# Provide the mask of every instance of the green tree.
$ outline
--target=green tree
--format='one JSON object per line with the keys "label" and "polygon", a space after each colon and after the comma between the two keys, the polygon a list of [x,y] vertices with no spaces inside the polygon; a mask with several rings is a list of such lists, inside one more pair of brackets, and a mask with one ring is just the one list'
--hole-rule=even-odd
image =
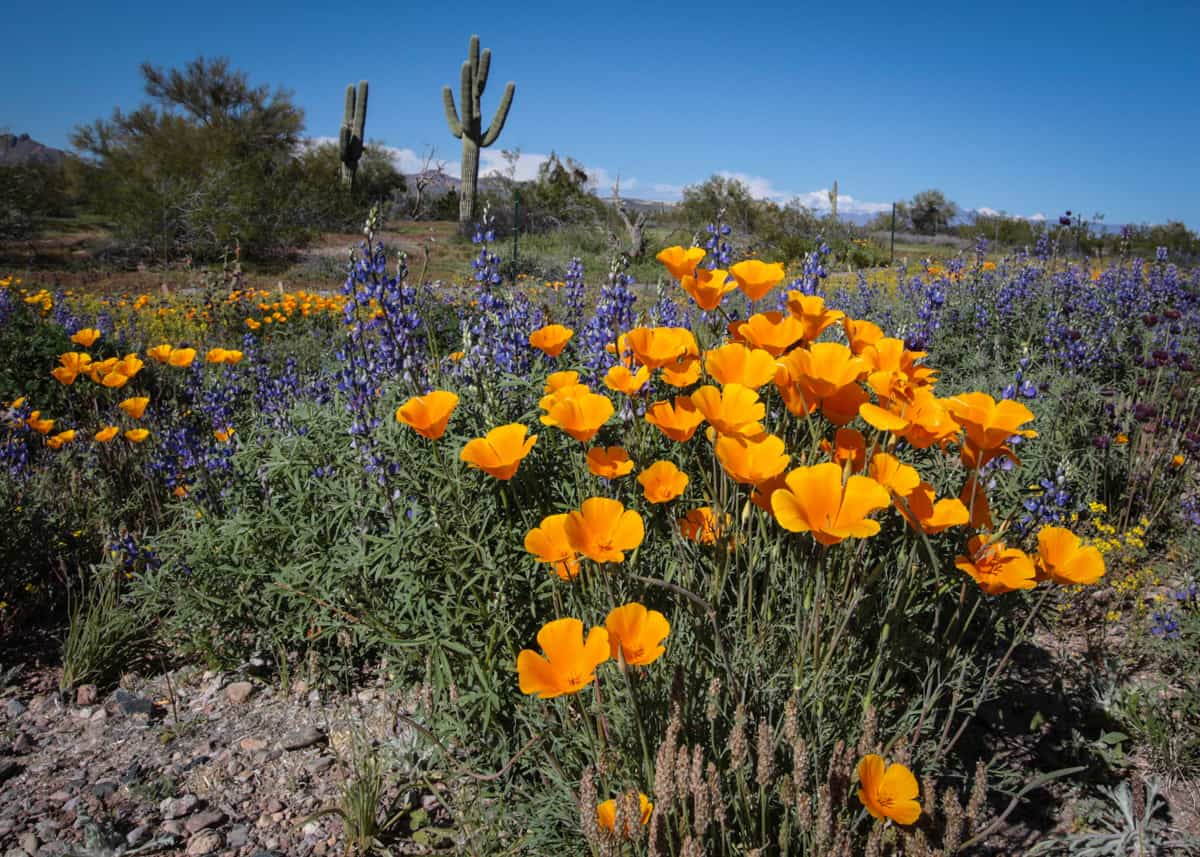
{"label": "green tree", "polygon": [[680,212],[688,229],[696,230],[713,221],[719,211],[724,210],[724,220],[742,235],[754,234],[759,218],[759,207],[751,195],[749,187],[736,178],[714,175],[702,183],[685,187],[683,191]]}
{"label": "green tree", "polygon": [[948,230],[950,221],[958,212],[956,204],[948,200],[940,190],[930,189],[916,194],[909,204],[909,217],[916,232],[927,235],[934,235]]}
{"label": "green tree", "polygon": [[207,60],[202,56],[180,69],[163,70],[144,62],[141,69],[149,102],[126,114],[117,108],[111,118],[76,128],[72,144],[92,159],[95,166],[94,197],[99,210],[113,220],[118,234],[139,251],[166,261],[177,257],[216,258],[237,244],[246,258],[276,255],[304,241],[310,234],[296,201],[300,180],[296,157],[304,116],[286,91],[251,85],[244,73],[233,70],[226,59]]}
{"label": "green tree", "polygon": [[340,145],[336,142],[327,142],[305,148],[298,156],[301,183],[297,191],[298,218],[308,228],[325,231],[358,231],[372,205],[380,202],[384,211],[388,210],[392,201],[406,191],[405,177],[399,172],[386,148],[378,142],[367,143],[362,149],[352,186],[348,190],[340,176],[341,162]]}

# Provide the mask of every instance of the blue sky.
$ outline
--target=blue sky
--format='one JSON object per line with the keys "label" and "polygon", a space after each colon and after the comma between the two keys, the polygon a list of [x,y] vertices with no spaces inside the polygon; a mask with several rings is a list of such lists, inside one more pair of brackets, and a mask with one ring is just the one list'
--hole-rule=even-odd
{"label": "blue sky", "polygon": [[6,8],[6,85],[0,93],[0,127],[64,147],[74,126],[142,102],[139,62],[179,66],[198,55],[227,56],[255,82],[288,87],[306,114],[308,135],[336,136],[345,84],[365,77],[372,83],[366,135],[394,148],[409,169],[428,146],[457,174],[460,145],[445,128],[440,87],[457,84],[470,33],[477,32],[494,56],[483,108],[489,120],[507,79],[518,83],[513,108],[498,145],[485,152],[484,171],[500,163],[499,149],[520,147],[525,176],[552,150],[585,163],[604,192],[618,174],[626,196],[672,200],[684,186],[719,172],[742,176],[758,195],[819,201],[837,178],[844,210],[868,210],[937,186],[962,207],[1055,218],[1064,210],[1105,213],[1107,223],[1180,220],[1200,229],[1200,49],[1200,4],[1111,2],[880,4],[536,3],[531,4],[219,2],[202,4],[71,2]]}

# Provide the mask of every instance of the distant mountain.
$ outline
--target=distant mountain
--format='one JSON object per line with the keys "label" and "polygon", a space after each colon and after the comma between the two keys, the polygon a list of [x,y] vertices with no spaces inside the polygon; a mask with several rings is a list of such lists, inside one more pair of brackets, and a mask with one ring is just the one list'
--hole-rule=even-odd
{"label": "distant mountain", "polygon": [[27,134],[16,135],[10,134],[0,134],[0,166],[13,166],[31,163],[58,164],[67,158],[67,152],[47,146],[34,140]]}

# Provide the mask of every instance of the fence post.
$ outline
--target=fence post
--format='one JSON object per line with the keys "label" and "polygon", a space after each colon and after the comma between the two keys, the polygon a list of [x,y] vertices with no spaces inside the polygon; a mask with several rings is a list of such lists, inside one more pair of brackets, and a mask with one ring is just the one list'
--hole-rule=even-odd
{"label": "fence post", "polygon": [[889,266],[894,265],[894,251],[895,239],[896,217],[896,204],[894,201],[892,206],[891,223],[890,259]]}

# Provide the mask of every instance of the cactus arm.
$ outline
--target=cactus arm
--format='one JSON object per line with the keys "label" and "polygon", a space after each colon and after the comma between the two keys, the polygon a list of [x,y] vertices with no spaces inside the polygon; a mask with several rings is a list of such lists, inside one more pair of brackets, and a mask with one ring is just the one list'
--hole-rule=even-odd
{"label": "cactus arm", "polygon": [[449,86],[443,87],[443,104],[450,131],[455,138],[461,138],[463,132],[463,128],[458,116],[457,110],[455,106],[453,93]]}
{"label": "cactus arm", "polygon": [[358,91],[354,114],[354,124],[353,126],[354,134],[360,142],[365,143],[365,123],[367,111],[368,91],[368,83],[365,79],[359,82]]}
{"label": "cactus arm", "polygon": [[515,86],[514,82],[508,82],[500,103],[489,127],[480,144],[483,148],[492,145],[498,137],[503,129],[515,91]]}
{"label": "cactus arm", "polygon": [[479,119],[479,97],[473,93],[473,68],[468,61],[462,65],[460,86],[461,90],[460,95],[462,107],[462,123],[464,130],[468,133],[474,133]]}
{"label": "cactus arm", "polygon": [[472,35],[469,45],[469,54],[467,62],[469,63],[472,75],[473,77],[479,65],[480,59],[480,41],[478,35]]}
{"label": "cactus arm", "polygon": [[486,87],[488,77],[490,69],[491,55],[490,49],[484,49],[482,53],[480,62],[475,77],[475,90],[480,96]]}
{"label": "cactus arm", "polygon": [[355,110],[355,91],[353,85],[347,85],[345,96],[343,126],[350,127],[353,121]]}

